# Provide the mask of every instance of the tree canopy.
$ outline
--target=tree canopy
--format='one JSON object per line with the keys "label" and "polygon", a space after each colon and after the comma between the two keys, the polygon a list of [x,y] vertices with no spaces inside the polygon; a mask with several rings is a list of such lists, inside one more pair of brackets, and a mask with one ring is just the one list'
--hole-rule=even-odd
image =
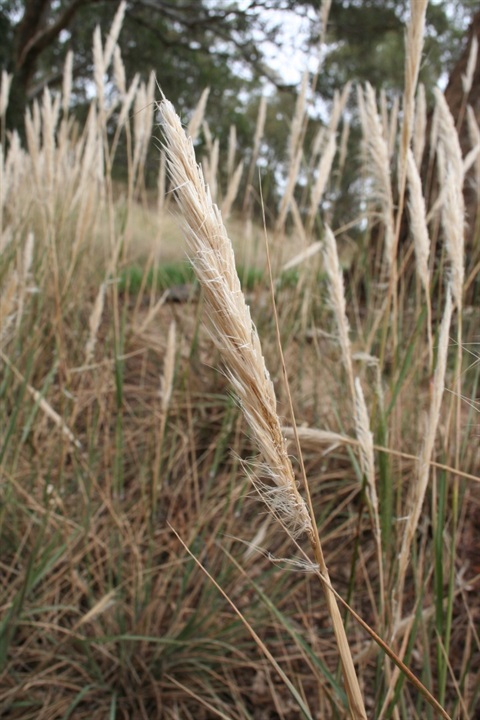
{"label": "tree canopy", "polygon": [[[270,68],[265,56],[266,42],[276,44],[280,25],[290,22],[288,13],[306,13],[309,20],[309,32],[306,41],[314,49],[322,31],[320,19],[321,0],[247,0],[241,3],[224,0],[130,0],[127,5],[120,43],[127,75],[155,70],[164,90],[182,109],[194,105],[200,91],[209,85],[212,99],[227,113],[263,82],[268,82],[280,90],[287,90],[279,69]],[[84,99],[92,69],[91,47],[93,30],[98,23],[106,30],[110,25],[119,3],[115,0],[3,0],[0,12],[0,66],[14,74],[11,105],[12,122],[18,123],[18,115],[27,101],[40,93],[46,83],[53,85],[61,80],[66,52],[73,49],[76,98],[79,103]],[[318,86],[319,91],[328,97],[348,80],[369,80],[372,84],[387,87],[403,87],[403,31],[409,4],[407,0],[332,0],[326,38],[325,61]],[[421,72],[428,87],[434,84],[459,52],[459,38],[463,33],[476,5],[475,0],[464,0],[454,5],[445,1],[429,4],[427,20],[426,62]]]}
{"label": "tree canopy", "polygon": [[[264,159],[272,176],[285,158],[287,136],[299,87],[287,85],[280,65],[270,66],[268,48],[279,44],[282,29],[288,34],[293,15],[304,15],[306,32],[291,41],[318,56],[321,42],[322,66],[315,89],[324,104],[348,81],[368,82],[390,94],[401,92],[404,81],[404,30],[409,11],[409,0],[331,0],[327,27],[322,27],[322,0],[245,0],[239,3],[228,0],[128,0],[119,42],[128,82],[139,71],[145,78],[153,68],[164,92],[184,116],[195,106],[203,89],[211,87],[206,116],[213,133],[225,143],[231,125],[235,124],[239,149],[251,149],[259,98],[266,89],[270,96]],[[86,104],[92,91],[92,37],[97,24],[107,33],[118,7],[118,0],[3,0],[0,10],[0,67],[13,74],[7,121],[10,127],[22,128],[24,110],[28,101],[38,96],[47,84],[51,87],[61,83],[66,54],[73,50],[73,102],[79,112]],[[454,3],[440,0],[428,6],[424,60],[420,78],[429,92],[442,76],[447,77],[462,51],[462,39],[478,4],[473,0]],[[313,137],[322,119],[316,119],[309,128]],[[355,127],[350,142],[356,143]]]}

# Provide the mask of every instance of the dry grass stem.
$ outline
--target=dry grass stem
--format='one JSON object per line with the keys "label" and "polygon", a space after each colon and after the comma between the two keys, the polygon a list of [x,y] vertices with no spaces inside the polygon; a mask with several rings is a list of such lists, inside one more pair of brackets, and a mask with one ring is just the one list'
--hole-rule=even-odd
{"label": "dry grass stem", "polygon": [[398,562],[399,569],[395,589],[395,612],[394,633],[401,620],[403,594],[407,570],[411,559],[411,547],[419,521],[430,474],[430,463],[433,452],[440,416],[440,412],[445,385],[445,378],[449,340],[449,334],[452,316],[452,295],[449,287],[440,329],[437,356],[437,361],[433,381],[432,394],[425,435],[418,463],[417,480],[412,486],[412,490],[408,500],[407,517]]}
{"label": "dry grass stem", "polygon": [[106,286],[105,282],[102,282],[99,288],[92,312],[89,319],[89,328],[90,332],[88,340],[85,347],[85,365],[88,365],[92,360],[94,352],[103,311],[104,305]]}
{"label": "dry grass stem", "polygon": [[[250,316],[236,271],[233,250],[218,210],[213,204],[200,171],[196,164],[192,143],[186,136],[171,104],[163,100],[161,107],[170,175],[177,194],[181,211],[186,223],[186,231],[195,270],[205,294],[205,300],[215,342],[221,351],[228,375],[265,462],[263,469],[271,484],[257,478],[253,478],[260,495],[275,515],[279,517],[293,535],[308,533],[315,552],[315,558],[328,582],[328,576],[317,531],[305,502],[299,492],[277,413],[274,388],[266,368],[257,332]],[[342,663],[350,709],[354,718],[366,718],[363,702],[341,616],[333,594],[326,588],[325,593]]]}
{"label": "dry grass stem", "polygon": [[169,328],[167,341],[167,345],[164,362],[163,375],[161,381],[161,400],[162,412],[166,413],[170,404],[172,394],[175,369],[176,337],[176,326],[175,321],[172,321]]}
{"label": "dry grass stem", "polygon": [[311,192],[311,197],[309,214],[307,220],[307,228],[311,232],[319,206],[329,180],[332,166],[336,151],[336,143],[335,136],[332,132],[329,137],[318,164],[317,173],[317,177]]}

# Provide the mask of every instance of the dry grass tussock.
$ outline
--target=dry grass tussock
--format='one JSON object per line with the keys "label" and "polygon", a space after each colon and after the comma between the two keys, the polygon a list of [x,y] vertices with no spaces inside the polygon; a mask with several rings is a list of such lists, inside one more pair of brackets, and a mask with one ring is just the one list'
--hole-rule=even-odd
{"label": "dry grass tussock", "polygon": [[[256,166],[269,107],[261,103],[249,166],[236,156],[234,128],[224,149],[205,124],[206,90],[187,129],[205,136],[200,171],[193,146],[168,102],[161,104],[163,152],[151,146],[155,83],[137,76],[127,83],[118,44],[123,5],[109,34],[94,36],[96,95],[83,128],[69,114],[72,57],[67,58],[62,95],[46,91],[25,115],[25,143],[3,131],[10,79],[3,74],[0,96],[0,388],[1,416],[0,715],[11,719],[110,718],[226,718],[233,719],[474,717],[479,713],[479,601],[480,459],[478,447],[478,270],[480,258],[476,216],[465,217],[461,186],[478,191],[478,126],[465,83],[464,123],[468,123],[473,155],[466,159],[451,138],[455,126],[443,97],[437,92],[432,146],[411,127],[425,130],[425,97],[416,84],[423,43],[412,30],[406,32],[409,54],[403,114],[368,86],[357,91],[364,141],[363,175],[368,189],[357,218],[347,226],[336,211],[341,175],[350,158],[344,109],[350,86],[336,95],[330,124],[307,145],[309,78],[304,77],[292,123],[287,183],[268,230],[276,320],[260,237],[254,211],[259,193]],[[178,304],[156,280],[184,233],[198,280],[187,277],[191,292]],[[241,260],[235,257],[219,207],[232,218],[228,229],[245,241]],[[114,179],[119,147],[127,148],[128,178],[122,187]],[[427,193],[419,169],[427,151],[431,192]],[[145,185],[153,163],[158,170],[157,192]],[[342,266],[345,248],[354,256],[347,274]],[[130,271],[133,262],[142,265],[138,282]],[[111,78],[117,91],[105,94],[105,79]],[[407,217],[412,237],[401,235]]]}

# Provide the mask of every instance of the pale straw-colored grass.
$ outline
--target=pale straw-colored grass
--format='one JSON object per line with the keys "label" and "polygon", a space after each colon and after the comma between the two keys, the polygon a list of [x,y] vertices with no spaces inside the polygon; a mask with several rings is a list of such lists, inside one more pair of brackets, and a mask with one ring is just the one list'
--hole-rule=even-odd
{"label": "pale straw-colored grass", "polygon": [[355,406],[356,395],[353,370],[351,346],[349,337],[350,329],[347,316],[343,276],[338,256],[336,240],[330,228],[326,225],[324,235],[323,252],[324,267],[328,277],[329,295],[329,301],[332,309],[336,324],[343,365],[346,372],[352,405]]}
{"label": "pale straw-colored grass", "polygon": [[310,206],[306,224],[308,234],[312,231],[318,209],[329,180],[333,162],[337,150],[336,140],[334,132],[330,132],[329,136],[317,166],[317,176],[311,191]]}
{"label": "pale straw-colored grass", "polygon": [[419,83],[417,93],[415,106],[414,127],[412,138],[413,152],[416,165],[420,170],[424,151],[426,138],[427,118],[427,109],[425,89],[424,83]]}
{"label": "pale straw-colored grass", "polygon": [[422,191],[422,186],[417,164],[413,153],[409,148],[407,154],[407,175],[410,192],[408,205],[409,211],[411,233],[413,237],[416,262],[416,272],[424,290],[427,307],[427,325],[429,356],[429,365],[432,366],[433,358],[432,315],[430,292],[430,276],[429,269],[430,243],[425,202]]}
{"label": "pale straw-colored grass", "polygon": [[224,219],[228,219],[231,213],[234,202],[237,197],[239,188],[243,173],[243,161],[240,161],[234,172],[231,176],[228,184],[226,193],[221,206],[221,212]]}
{"label": "pale straw-colored grass", "polygon": [[235,124],[231,124],[229,130],[228,152],[227,155],[227,176],[230,182],[234,170],[235,158],[237,150],[237,132]]}
{"label": "pale straw-colored grass", "polygon": [[355,423],[357,439],[359,443],[360,457],[360,464],[363,476],[366,481],[366,487],[373,527],[373,531],[376,547],[379,583],[379,592],[377,612],[382,626],[384,622],[384,610],[386,605],[384,576],[383,571],[383,560],[381,530],[379,504],[376,483],[374,448],[373,434],[370,429],[370,419],[360,379],[356,377],[355,382]]}
{"label": "pale straw-colored grass", "polygon": [[445,386],[445,379],[449,341],[449,334],[452,316],[452,295],[449,287],[447,295],[439,336],[436,365],[433,379],[431,401],[425,428],[425,433],[418,463],[416,480],[411,487],[410,495],[407,501],[407,514],[398,561],[398,574],[394,594],[394,634],[402,618],[402,608],[404,589],[407,571],[411,560],[411,547],[420,518],[430,475],[430,463],[434,450],[435,440],[440,418],[440,413]]}
{"label": "pale straw-colored grass", "polygon": [[227,374],[234,388],[244,413],[257,441],[275,488],[274,492],[265,485],[270,504],[281,517],[282,521],[297,535],[305,531],[311,533],[311,522],[305,503],[299,493],[276,411],[276,400],[272,382],[266,368],[259,339],[241,288],[232,247],[218,209],[212,202],[201,171],[196,164],[192,143],[183,130],[179,119],[170,103],[163,101],[161,107],[166,144],[165,149],[170,177],[178,198],[192,261],[205,294],[205,301],[212,329],[212,336],[221,351]]}
{"label": "pale straw-colored grass", "polygon": [[380,205],[385,234],[384,241],[385,246],[384,257],[388,269],[391,270],[395,262],[394,253],[395,248],[393,195],[392,193],[388,144],[384,134],[383,127],[378,111],[374,88],[367,82],[364,92],[358,87],[358,99],[365,151],[365,158],[372,175],[375,191],[375,199]]}
{"label": "pale straw-colored grass", "polygon": [[161,104],[165,145],[171,180],[176,191],[194,267],[203,290],[213,338],[221,353],[230,380],[263,459],[261,467],[268,481],[259,478],[255,469],[253,480],[261,497],[275,515],[279,517],[295,537],[305,533],[309,536],[320,571],[344,672],[345,686],[353,718],[366,718],[363,702],[342,620],[330,584],[316,525],[304,499],[300,495],[277,412],[274,388],[266,367],[258,334],[245,301],[236,270],[233,249],[217,207],[213,204],[201,172],[196,163],[192,142],[186,136],[171,104],[164,100]]}
{"label": "pale straw-colored grass", "polygon": [[85,346],[85,365],[88,365],[92,360],[95,349],[99,329],[103,312],[105,299],[106,283],[102,282],[99,288],[92,312],[89,318],[89,337]]}
{"label": "pale straw-colored grass", "polygon": [[198,102],[193,112],[189,123],[187,129],[188,134],[194,142],[196,141],[200,130],[204,121],[206,108],[210,92],[210,88],[208,87],[203,90]]}
{"label": "pale straw-colored grass", "polygon": [[[267,106],[266,97],[262,94],[258,109],[253,144],[252,156],[250,161],[244,197],[243,204],[243,211],[247,214],[251,213],[252,208],[251,201],[252,191],[259,154],[261,141],[263,137],[265,126],[267,111]],[[230,145],[232,148],[233,138],[231,138]]]}

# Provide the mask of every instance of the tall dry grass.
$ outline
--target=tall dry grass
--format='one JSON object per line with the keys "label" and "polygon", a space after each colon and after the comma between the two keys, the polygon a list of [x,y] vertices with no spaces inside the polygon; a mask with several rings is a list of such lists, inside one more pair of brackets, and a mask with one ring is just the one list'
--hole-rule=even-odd
{"label": "tall dry grass", "polygon": [[[250,164],[244,172],[233,129],[224,148],[207,125],[208,90],[201,95],[187,129],[205,137],[204,180],[191,146],[169,103],[163,104],[165,154],[152,145],[154,79],[126,78],[120,50],[123,3],[106,38],[97,29],[94,39],[96,97],[81,128],[70,113],[72,56],[67,57],[62,94],[48,91],[26,111],[24,148],[18,135],[3,132],[10,79],[2,74],[0,101],[0,399],[4,421],[0,430],[1,536],[0,710],[8,718],[181,718],[475,717],[478,712],[478,531],[480,512],[478,434],[478,235],[465,244],[467,222],[478,228],[478,216],[465,217],[462,188],[478,193],[478,121],[469,103],[469,72],[463,81],[471,150],[463,157],[448,106],[438,91],[433,128],[427,138],[425,93],[418,84],[422,39],[413,20],[425,9],[412,3],[403,108],[368,86],[357,93],[365,153],[360,172],[365,194],[359,217],[346,226],[335,210],[343,174],[354,159],[349,151],[350,118],[345,109],[350,87],[338,90],[324,132],[309,134],[312,78],[303,78],[286,151],[290,161],[278,209],[269,207],[273,278],[268,279],[265,248],[242,248],[251,264],[239,269],[227,235],[263,235],[255,222],[257,170],[269,109],[266,100],[260,105]],[[173,303],[162,260],[179,241],[172,233],[172,216],[184,226],[202,288],[199,292],[184,260],[170,271],[176,285],[188,283],[184,302]],[[146,162],[154,154],[158,160],[158,186],[154,192],[145,183]],[[118,186],[114,171],[121,146],[129,167],[126,185]],[[249,472],[263,501],[250,491]]]}

